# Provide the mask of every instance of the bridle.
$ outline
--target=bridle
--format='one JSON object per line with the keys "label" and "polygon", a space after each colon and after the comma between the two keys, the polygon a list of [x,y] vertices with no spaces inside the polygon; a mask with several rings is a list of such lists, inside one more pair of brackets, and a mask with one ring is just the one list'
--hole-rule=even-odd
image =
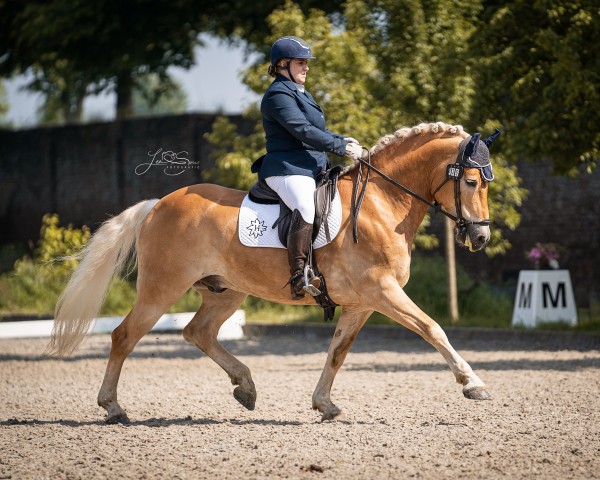
{"label": "bridle", "polygon": [[[355,243],[358,243],[358,217],[364,198],[371,170],[375,172],[388,182],[432,208],[435,213],[441,213],[455,222],[456,228],[464,228],[471,225],[486,226],[490,225],[490,219],[478,221],[467,220],[462,213],[462,209],[460,180],[463,176],[465,166],[472,167],[469,163],[470,157],[465,159],[465,149],[468,143],[468,138],[460,143],[457,157],[455,163],[446,165],[446,176],[439,186],[434,190],[433,195],[434,200],[432,203],[407,187],[394,180],[371,164],[371,151],[364,147],[362,148],[367,151],[367,160],[360,158],[358,160],[360,164],[358,168],[357,180],[353,188],[352,205],[353,234]],[[441,205],[435,198],[436,193],[450,180],[454,180],[454,198],[457,215],[456,216],[443,209]],[[364,182],[362,180],[362,165],[366,166],[367,170]],[[363,184],[360,193],[359,192],[361,181]]]}

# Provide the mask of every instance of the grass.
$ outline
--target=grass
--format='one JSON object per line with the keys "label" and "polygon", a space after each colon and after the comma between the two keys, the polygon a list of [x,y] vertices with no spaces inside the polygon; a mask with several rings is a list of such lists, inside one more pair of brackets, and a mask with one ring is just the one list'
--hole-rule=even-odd
{"label": "grass", "polygon": [[[486,284],[477,284],[461,269],[458,274],[460,320],[453,324],[447,312],[447,291],[446,268],[443,258],[415,256],[411,268],[411,278],[405,290],[415,303],[442,326],[480,327],[491,328],[511,328],[513,298],[506,290]],[[0,315],[21,314],[46,314],[51,317],[57,299],[68,278],[69,271],[23,257],[15,263],[14,270],[0,274]],[[310,323],[323,323],[323,311],[318,307],[281,305],[250,297],[242,304],[248,322],[271,324]],[[127,279],[118,277],[113,280],[100,315],[125,315],[131,308],[135,300],[135,273]],[[563,323],[543,324],[538,329],[556,330],[600,331],[600,303],[591,308],[579,310],[579,323],[575,328]],[[197,311],[201,303],[201,296],[190,289],[179,302],[170,308],[169,312]],[[368,324],[396,324],[392,320],[375,312],[369,319]],[[10,256],[15,257],[15,249],[8,249]],[[334,321],[339,318],[340,309],[338,307]]]}
{"label": "grass", "polygon": [[[249,323],[270,324],[317,323],[323,323],[323,313],[319,307],[293,306],[283,306],[265,302],[249,307],[245,304],[241,306],[246,312],[246,318]],[[432,316],[441,326],[489,328],[525,328],[523,327],[511,327],[512,313],[512,302],[510,306],[511,310],[508,314],[495,315],[491,318],[487,318],[484,314],[471,313],[470,315],[461,314],[460,320],[456,323],[452,322],[447,314],[438,317]],[[565,322],[544,323],[535,327],[539,330],[599,331],[600,331],[600,304],[595,308],[596,313],[588,318],[588,309],[579,309],[579,323],[573,327]],[[368,320],[368,325],[396,325],[396,322],[375,311]],[[337,322],[340,312],[338,307],[333,323]]]}
{"label": "grass", "polygon": [[[514,297],[505,288],[484,284],[475,284],[465,272],[459,269],[458,278],[460,319],[457,323],[453,323],[448,313],[447,304],[447,287],[446,266],[443,258],[415,256],[411,266],[411,278],[405,289],[410,298],[424,311],[441,325],[448,326],[490,328],[511,328]],[[323,323],[323,313],[319,307],[291,306],[279,305],[250,297],[242,307],[246,310],[246,317],[249,322],[271,324],[310,323]],[[564,322],[541,324],[536,329],[552,330],[600,331],[600,303],[589,309],[579,309],[578,314],[579,321],[575,328]],[[396,322],[376,312],[368,320],[369,325],[395,325]],[[340,310],[338,307],[334,323],[339,317]]]}

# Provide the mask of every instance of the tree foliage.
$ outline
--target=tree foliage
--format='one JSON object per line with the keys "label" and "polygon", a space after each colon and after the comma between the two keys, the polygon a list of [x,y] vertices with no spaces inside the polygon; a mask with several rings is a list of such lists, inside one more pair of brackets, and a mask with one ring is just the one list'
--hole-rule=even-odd
{"label": "tree foliage", "polygon": [[[320,73],[311,86],[323,103],[330,102],[329,121],[344,130],[357,129],[365,142],[400,125],[411,125],[427,119],[445,120],[463,124],[470,132],[485,126],[501,125],[506,132],[501,146],[508,158],[551,158],[558,173],[573,173],[583,166],[590,170],[600,154],[600,57],[596,52],[600,37],[600,7],[595,0],[549,0],[493,2],[486,0],[443,0],[425,1],[395,0],[299,0],[292,8],[282,0],[250,2],[243,0],[125,0],[120,2],[73,0],[0,0],[0,76],[29,72],[35,77],[30,86],[48,98],[48,116],[79,118],[84,96],[109,89],[117,91],[118,116],[131,114],[133,89],[151,73],[166,81],[168,66],[191,67],[199,32],[211,33],[231,42],[243,42],[249,50],[265,53],[276,35],[297,33],[313,42],[321,58],[314,64]],[[267,79],[265,73],[249,75],[248,83],[261,93]],[[348,116],[347,104],[357,102],[361,107]],[[385,105],[386,115],[380,118],[371,110]],[[269,16],[271,22],[266,29],[263,20]]]}
{"label": "tree foliage", "polygon": [[[344,29],[340,27],[320,11],[312,9],[307,16],[290,0],[266,19],[271,31],[263,41],[269,45],[281,35],[296,35],[306,39],[312,46],[317,59],[312,61],[307,86],[326,112],[328,128],[334,132],[353,136],[369,147],[383,135],[424,120],[460,123],[473,132],[480,127],[486,132],[498,125],[491,121],[478,126],[470,122],[475,91],[465,45],[474,28],[477,2],[473,1],[462,17],[453,7],[454,1],[444,0],[415,2],[350,0],[346,4]],[[258,121],[255,133],[247,140],[236,135],[234,126],[222,118],[207,137],[215,146],[216,169],[211,178],[224,184],[240,188],[249,188],[256,179],[250,172],[251,162],[264,152],[264,135],[258,110],[255,105],[249,114]],[[492,243],[486,252],[491,255],[504,252],[509,245],[502,235],[502,228],[514,229],[519,224],[520,216],[517,209],[525,195],[516,172],[501,156],[494,155],[496,180],[491,184],[490,195],[491,216],[496,226]],[[271,80],[267,75],[268,57],[247,70],[244,82],[257,93],[264,93]],[[436,246],[437,240],[424,234],[425,221],[416,244],[423,247]],[[444,17],[444,12],[455,12]]]}
{"label": "tree foliage", "polygon": [[201,26],[196,3],[185,0],[158,0],[151,2],[143,0],[129,0],[124,2],[72,0],[33,1],[29,2],[2,2],[0,11],[0,74],[31,71],[36,75],[32,88],[37,84],[55,83],[53,78],[66,70],[68,79],[74,78],[75,83],[67,82],[63,91],[72,96],[81,97],[82,92],[74,86],[79,85],[87,92],[88,87],[100,91],[110,87],[117,91],[117,115],[122,116],[131,113],[131,97],[133,86],[140,77],[151,72],[164,77],[169,66],[188,68],[193,64],[193,50]]}
{"label": "tree foliage", "polygon": [[[74,228],[71,224],[66,227],[60,225],[59,218],[57,214],[46,214],[43,218],[37,247],[31,255],[25,255],[16,261],[12,271],[0,275],[0,312],[44,313],[49,315],[54,310],[57,300],[65,285],[79,263],[77,255],[90,239],[91,233],[88,227]],[[115,276],[112,281],[101,311],[102,315],[124,315],[129,312],[136,296],[134,282],[126,278],[131,271],[127,270],[124,277],[120,275]],[[195,311],[199,308],[200,300],[196,292],[190,290],[174,305],[170,308],[168,312],[182,312]]]}
{"label": "tree foliage", "polygon": [[4,116],[5,116],[9,109],[7,101],[6,92],[3,82],[0,79],[0,124],[2,121]]}
{"label": "tree foliage", "polygon": [[[262,29],[262,21],[281,1],[275,0],[248,2],[244,0],[215,1],[201,0],[125,0],[117,2],[109,0],[31,0],[27,2],[0,0],[0,76],[29,72],[35,76],[29,87],[44,94],[51,104],[49,110],[56,115],[56,104],[62,104],[64,115],[70,119],[79,118],[84,96],[110,89],[117,93],[117,117],[121,118],[132,114],[132,91],[149,74],[159,75],[161,82],[168,81],[167,68],[173,66],[189,69],[194,63],[194,47],[200,44],[199,33],[212,33],[233,41],[243,38],[254,39]],[[320,8],[331,11],[339,6],[341,0],[321,0]],[[316,4],[316,0],[303,0],[301,4],[307,6]]]}
{"label": "tree foliage", "polygon": [[485,8],[478,24],[478,33],[472,39],[470,54],[478,60],[475,65],[478,93],[474,112],[480,120],[489,117],[498,119],[505,127],[507,135],[503,144],[505,152],[512,158],[551,159],[557,173],[574,174],[583,167],[589,171],[593,168],[600,155],[600,56],[597,51],[600,40],[600,4],[594,0],[577,0],[561,1],[539,0],[534,1],[514,0],[509,2],[484,2]]}
{"label": "tree foliage", "polygon": [[132,104],[132,111],[134,115],[150,115],[165,114],[169,113],[174,114],[186,112],[187,102],[187,96],[181,85],[176,81],[168,77],[162,77],[156,74],[149,74],[141,78],[133,91]]}
{"label": "tree foliage", "polygon": [[473,83],[467,58],[465,54],[465,46],[474,29],[473,24],[479,10],[480,0],[464,0],[457,9],[457,2],[452,0],[421,1],[401,0],[363,0],[349,2],[347,12],[348,24],[346,29],[362,31],[362,42],[366,45],[369,53],[375,56],[380,74],[379,94],[384,104],[396,106],[396,116],[391,118],[395,126],[399,124],[416,124],[426,118],[463,124],[469,128],[470,103],[473,96]]}

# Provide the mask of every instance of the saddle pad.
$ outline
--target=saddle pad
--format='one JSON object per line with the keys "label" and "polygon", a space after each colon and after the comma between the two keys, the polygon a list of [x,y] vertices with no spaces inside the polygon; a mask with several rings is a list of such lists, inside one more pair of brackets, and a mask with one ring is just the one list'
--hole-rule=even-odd
{"label": "saddle pad", "polygon": [[[277,227],[273,228],[272,227],[279,217],[280,206],[277,204],[271,205],[254,203],[247,194],[242,203],[240,210],[238,223],[239,237],[241,243],[246,246],[255,247],[287,248],[279,241],[278,231]],[[337,190],[328,216],[329,230],[332,241],[339,232],[342,218],[342,214],[341,201]],[[326,238],[324,224],[322,224],[318,235],[314,243],[314,248],[317,249],[324,246],[328,243]]]}

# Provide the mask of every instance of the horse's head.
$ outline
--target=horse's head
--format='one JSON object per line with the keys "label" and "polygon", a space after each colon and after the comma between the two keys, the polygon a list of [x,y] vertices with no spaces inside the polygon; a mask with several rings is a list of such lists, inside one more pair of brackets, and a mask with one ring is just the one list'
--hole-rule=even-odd
{"label": "horse's head", "polygon": [[489,241],[490,237],[488,202],[488,183],[494,179],[489,154],[489,147],[501,132],[497,129],[493,135],[481,140],[479,132],[462,141],[459,147],[455,163],[447,165],[445,178],[434,191],[434,198],[446,211],[454,215],[456,224],[455,229],[456,242],[473,252],[483,249]]}

